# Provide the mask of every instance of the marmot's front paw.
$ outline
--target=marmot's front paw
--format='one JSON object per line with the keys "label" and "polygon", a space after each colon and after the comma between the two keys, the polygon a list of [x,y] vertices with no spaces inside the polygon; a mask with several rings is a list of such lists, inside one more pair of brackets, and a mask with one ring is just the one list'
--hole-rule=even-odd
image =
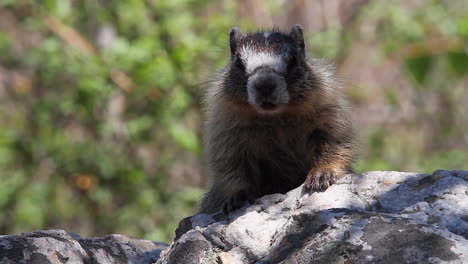
{"label": "marmot's front paw", "polygon": [[306,192],[319,191],[323,191],[336,182],[336,181],[343,173],[339,171],[329,168],[317,168],[311,170],[308,174],[304,184],[304,188]]}
{"label": "marmot's front paw", "polygon": [[247,191],[240,191],[235,194],[228,199],[224,204],[223,209],[224,213],[227,214],[238,209],[242,207],[247,200],[250,204],[253,204],[255,199],[256,198],[252,194]]}

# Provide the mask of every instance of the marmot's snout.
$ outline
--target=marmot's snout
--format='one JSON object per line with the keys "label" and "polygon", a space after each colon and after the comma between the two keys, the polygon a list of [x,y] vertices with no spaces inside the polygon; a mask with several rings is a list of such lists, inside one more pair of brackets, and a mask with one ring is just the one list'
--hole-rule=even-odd
{"label": "marmot's snout", "polygon": [[257,109],[261,111],[273,111],[278,109],[289,102],[289,95],[287,90],[286,83],[284,77],[273,71],[258,71],[253,74],[248,80],[247,84],[248,98],[249,103]]}

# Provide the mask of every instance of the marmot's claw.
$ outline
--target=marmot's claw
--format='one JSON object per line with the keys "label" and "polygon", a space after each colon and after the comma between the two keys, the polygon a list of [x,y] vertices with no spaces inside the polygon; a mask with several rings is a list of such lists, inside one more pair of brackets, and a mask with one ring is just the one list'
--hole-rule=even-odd
{"label": "marmot's claw", "polygon": [[304,188],[306,192],[319,191],[323,191],[336,182],[340,173],[332,169],[326,168],[318,168],[310,171],[308,175],[304,184]]}

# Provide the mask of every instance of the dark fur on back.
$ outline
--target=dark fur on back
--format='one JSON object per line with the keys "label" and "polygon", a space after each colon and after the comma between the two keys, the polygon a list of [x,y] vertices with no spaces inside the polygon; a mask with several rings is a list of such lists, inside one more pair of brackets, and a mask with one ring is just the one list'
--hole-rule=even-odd
{"label": "dark fur on back", "polygon": [[[307,190],[322,190],[333,184],[338,177],[351,170],[351,163],[354,157],[353,133],[347,107],[339,83],[334,76],[334,68],[324,61],[306,57],[303,48],[302,29],[296,25],[289,34],[275,30],[242,35],[238,29],[231,30],[231,59],[214,84],[207,91],[205,100],[206,106],[206,122],[204,128],[204,140],[207,162],[213,181],[211,188],[202,200],[200,212],[213,213],[222,209],[228,212],[236,209],[244,203],[264,195],[274,193],[284,193],[304,183]],[[267,95],[261,94],[264,85],[269,85]]]}

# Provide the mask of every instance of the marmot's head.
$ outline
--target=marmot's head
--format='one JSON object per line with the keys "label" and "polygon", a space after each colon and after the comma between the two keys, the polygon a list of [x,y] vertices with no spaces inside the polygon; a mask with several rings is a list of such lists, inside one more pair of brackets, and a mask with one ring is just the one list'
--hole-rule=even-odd
{"label": "marmot's head", "polygon": [[306,62],[305,45],[301,26],[295,25],[288,34],[275,30],[244,34],[237,27],[230,29],[230,42],[231,58],[223,78],[223,93],[233,102],[239,105],[251,106],[260,113],[274,113],[289,105],[299,104],[304,101],[308,92],[305,88],[310,85],[314,78]]}

